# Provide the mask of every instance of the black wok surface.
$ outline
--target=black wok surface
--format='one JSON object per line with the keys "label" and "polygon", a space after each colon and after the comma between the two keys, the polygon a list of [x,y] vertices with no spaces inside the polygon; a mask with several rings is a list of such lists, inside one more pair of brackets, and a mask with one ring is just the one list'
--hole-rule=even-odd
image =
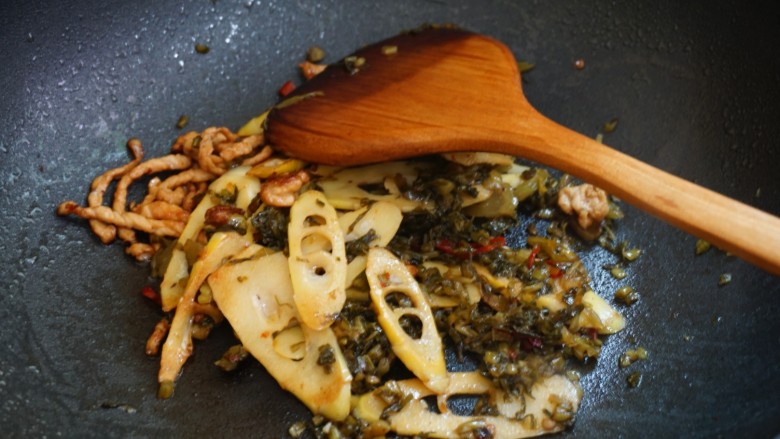
{"label": "black wok surface", "polygon": [[[82,221],[55,217],[55,206],[66,198],[84,202],[91,177],[128,160],[124,142],[132,135],[143,140],[148,157],[164,154],[180,131],[174,127],[180,114],[189,114],[189,130],[217,124],[235,128],[273,103],[280,84],[298,78],[295,66],[312,43],[322,45],[333,62],[361,45],[428,22],[451,22],[504,40],[520,59],[537,64],[523,84],[529,101],[550,118],[594,137],[606,121],[619,117],[618,130],[605,136],[605,143],[659,167],[774,214],[780,214],[780,122],[779,26],[777,8],[766,3],[646,1],[637,2],[437,1],[397,1],[393,2],[244,0],[74,2],[3,1],[0,8],[0,284],[0,435],[4,437],[137,437],[178,436],[285,437],[289,424],[309,417],[304,407],[276,385],[256,362],[228,376],[211,365],[233,341],[226,327],[196,348],[170,401],[155,400],[157,360],[144,357],[144,342],[161,314],[138,291],[152,282],[147,269],[124,256],[121,245],[102,246]],[[719,251],[693,257],[695,239],[629,207],[617,234],[646,250],[623,281],[617,282],[600,266],[612,260],[598,249],[585,253],[595,289],[609,298],[619,285],[632,284],[641,294],[640,302],[624,310],[629,328],[608,339],[598,364],[584,379],[585,398],[575,427],[561,438],[720,437],[768,438],[780,433],[780,280]],[[649,350],[649,360],[618,369],[617,358],[633,341]],[[643,373],[641,386],[629,390],[625,379],[633,370]],[[731,273],[732,283],[718,287],[720,274]],[[194,52],[196,42],[210,46],[208,55]],[[577,71],[572,63],[584,58],[586,68]],[[524,238],[519,231],[511,241],[518,245]]]}

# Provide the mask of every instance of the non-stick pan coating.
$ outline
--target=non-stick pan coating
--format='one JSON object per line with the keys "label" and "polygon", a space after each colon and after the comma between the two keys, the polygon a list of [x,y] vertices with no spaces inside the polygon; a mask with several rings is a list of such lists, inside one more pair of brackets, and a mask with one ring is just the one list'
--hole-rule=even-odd
{"label": "non-stick pan coating", "polygon": [[[72,2],[4,1],[0,7],[0,286],[0,435],[7,437],[155,437],[159,436],[284,437],[290,423],[310,418],[303,406],[285,392],[254,362],[227,376],[211,365],[234,340],[226,326],[195,349],[171,401],[155,399],[157,360],[144,357],[144,341],[161,314],[138,292],[151,282],[147,267],[131,262],[120,245],[102,246],[82,221],[55,217],[55,205],[68,198],[83,202],[92,176],[128,160],[124,142],[132,135],[143,140],[148,156],[164,154],[180,131],[174,126],[180,115],[189,115],[189,130],[217,124],[235,128],[273,103],[277,89],[288,79],[299,80],[295,65],[313,43],[324,47],[331,62],[360,46],[427,22],[449,22],[502,39],[520,59],[537,65],[523,80],[528,100],[551,119],[594,137],[606,122],[618,117],[617,130],[603,138],[607,144],[668,171],[777,215],[780,211],[780,99],[777,7],[736,1],[687,2],[665,1],[616,2],[490,1],[292,1],[240,0]],[[609,338],[597,365],[584,377],[585,398],[575,427],[562,438],[662,437],[772,437],[780,431],[780,280],[716,250],[694,258],[695,239],[627,206],[627,217],[616,233],[645,250],[624,281],[618,283],[600,266],[612,260],[598,249],[584,254],[596,289],[609,298],[619,285],[630,284],[641,293],[641,301],[625,310],[629,329]],[[619,353],[639,344],[649,350],[649,359],[622,370],[617,365]],[[625,378],[634,370],[643,373],[639,388],[629,389]],[[732,274],[731,284],[717,286],[722,273]],[[197,42],[210,46],[208,54],[195,53]],[[580,57],[586,64],[581,71],[573,66]],[[524,235],[518,230],[512,242],[520,244]]]}

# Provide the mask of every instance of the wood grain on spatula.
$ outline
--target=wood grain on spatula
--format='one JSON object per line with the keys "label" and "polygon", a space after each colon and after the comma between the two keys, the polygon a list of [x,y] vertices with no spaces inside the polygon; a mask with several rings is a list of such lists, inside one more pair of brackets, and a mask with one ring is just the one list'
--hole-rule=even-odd
{"label": "wood grain on spatula", "polygon": [[495,39],[458,29],[429,29],[400,35],[361,49],[353,56],[364,59],[364,65],[352,71],[342,62],[330,66],[322,73],[299,87],[288,97],[311,96],[296,103],[272,110],[267,121],[267,133],[270,144],[288,154],[313,162],[347,166],[453,151],[493,151],[519,156],[557,168],[598,186],[626,201],[775,274],[780,274],[780,219],[657,169],[553,122],[535,110],[524,97],[515,58],[507,47]]}

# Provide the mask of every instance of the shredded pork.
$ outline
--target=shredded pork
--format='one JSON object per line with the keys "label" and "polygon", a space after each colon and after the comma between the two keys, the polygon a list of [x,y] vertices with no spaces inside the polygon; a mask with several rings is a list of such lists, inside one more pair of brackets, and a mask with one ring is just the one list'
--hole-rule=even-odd
{"label": "shredded pork", "polygon": [[[131,161],[123,165],[109,170],[95,178],[92,183],[85,207],[72,200],[64,201],[57,209],[59,215],[74,215],[88,220],[93,231],[103,243],[108,244],[118,238],[128,245],[126,252],[140,261],[147,261],[159,247],[159,243],[141,241],[135,232],[143,232],[151,235],[175,237],[179,236],[191,212],[206,193],[211,182],[234,166],[258,165],[272,156],[274,150],[266,144],[263,134],[240,137],[225,127],[212,127],[200,132],[189,132],[180,136],[172,145],[170,154],[144,161],[144,150],[140,140],[133,138],[128,140],[127,147],[132,157]],[[296,175],[290,180],[265,190],[276,203],[287,198],[291,187],[300,188],[308,179],[308,175]],[[129,188],[144,177],[149,177],[146,196],[138,203],[128,200]],[[104,199],[110,185],[117,181],[110,206],[104,205]]]}
{"label": "shredded pork", "polygon": [[263,201],[271,206],[280,207],[287,207],[292,206],[296,198],[296,194],[303,185],[309,182],[310,178],[308,173],[304,170],[299,171],[274,177],[268,180],[261,188],[260,194]]}
{"label": "shredded pork", "polygon": [[581,185],[565,187],[558,192],[558,205],[563,212],[576,217],[578,225],[584,229],[588,229],[594,226],[598,226],[605,218],[609,210],[607,195],[605,191],[590,184],[581,184]]}

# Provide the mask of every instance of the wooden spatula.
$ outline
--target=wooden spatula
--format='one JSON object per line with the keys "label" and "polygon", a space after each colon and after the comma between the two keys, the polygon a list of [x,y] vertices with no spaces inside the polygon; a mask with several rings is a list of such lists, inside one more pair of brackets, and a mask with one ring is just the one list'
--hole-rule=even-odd
{"label": "wooden spatula", "polygon": [[598,186],[628,202],[775,274],[780,274],[780,219],[652,167],[549,120],[534,109],[524,97],[516,61],[508,48],[497,40],[462,30],[441,28],[411,32],[365,47],[302,85],[270,113],[267,122],[267,136],[272,145],[292,156],[318,163],[338,165],[355,165],[453,151],[492,151],[519,156],[557,168]]}

